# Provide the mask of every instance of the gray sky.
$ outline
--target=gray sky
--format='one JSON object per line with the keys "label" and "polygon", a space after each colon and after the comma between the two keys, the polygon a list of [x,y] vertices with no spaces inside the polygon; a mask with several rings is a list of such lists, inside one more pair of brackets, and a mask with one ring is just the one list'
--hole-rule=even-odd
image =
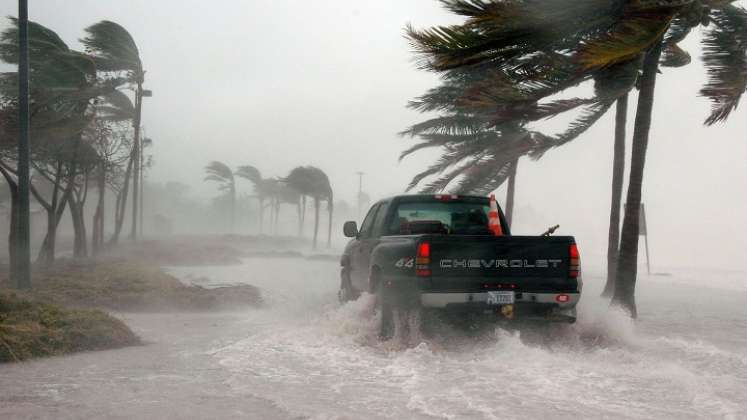
{"label": "gray sky", "polygon": [[[128,29],[138,43],[147,72],[145,84],[155,92],[144,105],[144,126],[156,144],[152,150],[156,163],[150,177],[159,181],[177,180],[189,184],[197,194],[210,198],[214,188],[202,182],[204,164],[218,159],[232,165],[253,164],[267,176],[281,176],[300,163],[318,166],[329,174],[338,197],[352,202],[357,188],[356,170],[366,171],[365,188],[375,197],[400,192],[414,173],[432,161],[433,154],[421,154],[398,165],[397,156],[409,142],[395,133],[424,117],[403,108],[408,100],[436,84],[436,76],[416,70],[401,28],[408,22],[420,27],[456,21],[431,0],[346,1],[330,0],[308,2],[287,0],[259,1],[180,1],[30,0],[30,18],[56,31],[76,49],[84,27],[102,19],[114,20]],[[648,212],[654,266],[679,265],[740,268],[747,243],[747,142],[743,133],[747,128],[742,107],[724,124],[706,129],[702,123],[708,111],[708,103],[696,95],[704,80],[697,35],[684,44],[695,58],[690,67],[664,70],[658,81],[653,124],[645,174],[644,199]],[[608,115],[575,143],[550,152],[538,162],[521,161],[517,185],[517,232],[535,234],[551,224],[560,223],[562,233],[576,234],[584,255],[597,264],[606,250],[611,165],[613,112]],[[0,5],[2,15],[16,15],[16,1],[4,0]],[[631,100],[628,134],[631,134],[635,96]]]}

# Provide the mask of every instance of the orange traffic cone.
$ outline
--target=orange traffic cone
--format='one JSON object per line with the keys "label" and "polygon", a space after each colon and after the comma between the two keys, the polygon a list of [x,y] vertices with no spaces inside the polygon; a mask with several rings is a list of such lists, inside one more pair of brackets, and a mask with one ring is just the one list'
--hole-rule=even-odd
{"label": "orange traffic cone", "polygon": [[489,229],[493,232],[495,236],[502,236],[503,233],[498,213],[498,209],[496,199],[494,194],[490,194],[490,210],[488,215],[489,223]]}

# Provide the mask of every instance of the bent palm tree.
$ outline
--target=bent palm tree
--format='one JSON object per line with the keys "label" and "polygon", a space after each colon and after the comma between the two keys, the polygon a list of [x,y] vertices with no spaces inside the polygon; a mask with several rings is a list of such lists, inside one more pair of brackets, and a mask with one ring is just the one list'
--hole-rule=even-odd
{"label": "bent palm tree", "polygon": [[256,167],[249,165],[238,166],[235,175],[251,182],[257,195],[259,208],[258,217],[258,232],[261,234],[263,230],[264,222],[264,210],[265,206],[264,203],[270,192],[269,192],[264,179],[262,178],[261,173]]}
{"label": "bent palm tree", "polygon": [[311,166],[295,167],[284,180],[289,186],[303,196],[309,196],[313,198],[314,202],[315,214],[313,244],[313,248],[316,249],[317,243],[319,224],[319,214],[321,201],[327,201],[327,205],[329,218],[328,225],[328,236],[327,247],[331,247],[331,236],[333,212],[333,192],[328,177],[321,169]]}
{"label": "bent palm tree", "polygon": [[[87,36],[81,40],[87,51],[93,58],[99,71],[107,73],[125,73],[127,81],[135,85],[135,111],[133,121],[134,134],[131,158],[134,170],[132,195],[133,199],[132,216],[132,223],[130,235],[130,239],[136,239],[139,192],[139,182],[141,169],[140,162],[141,135],[140,131],[142,110],[142,101],[144,94],[143,86],[145,73],[139,54],[138,48],[133,38],[125,28],[115,22],[104,20],[85,28]],[[123,200],[126,202],[126,195]]]}
{"label": "bent palm tree", "polygon": [[221,162],[217,161],[211,161],[205,168],[206,176],[203,180],[208,181],[217,182],[219,190],[223,191],[228,195],[229,201],[229,219],[231,233],[233,232],[235,220],[236,192],[234,173],[228,166]]}
{"label": "bent palm tree", "polygon": [[[615,288],[617,297],[612,300],[636,314],[633,296],[637,251],[631,231],[636,231],[642,173],[649,127],[654,78],[650,72],[658,66],[677,66],[687,64],[690,56],[676,45],[692,28],[711,19],[724,18],[730,11],[735,16],[744,15],[743,11],[730,5],[728,1],[692,0],[581,2],[553,2],[442,0],[449,10],[466,17],[466,24],[431,28],[420,32],[408,27],[408,35],[421,59],[420,67],[435,71],[445,71],[482,65],[491,65],[501,70],[518,69],[528,84],[536,75],[552,74],[558,66],[552,61],[570,57],[577,65],[572,77],[539,82],[545,92],[556,92],[618,64],[625,64],[645,55],[648,66],[647,80],[640,83],[652,91],[640,94],[633,143],[633,171],[628,192],[628,207],[623,223],[623,231],[619,254],[620,263],[616,270],[619,279],[626,284]],[[715,30],[703,39],[716,49],[711,55],[713,66],[708,73],[713,78],[701,93],[714,101],[714,111],[706,123],[712,123],[733,109],[745,89],[744,44],[738,33],[745,33],[739,17],[721,23],[726,30]],[[600,112],[611,103],[595,105]],[[730,58],[730,52],[736,52],[735,58]],[[619,277],[623,270],[626,277]]]}

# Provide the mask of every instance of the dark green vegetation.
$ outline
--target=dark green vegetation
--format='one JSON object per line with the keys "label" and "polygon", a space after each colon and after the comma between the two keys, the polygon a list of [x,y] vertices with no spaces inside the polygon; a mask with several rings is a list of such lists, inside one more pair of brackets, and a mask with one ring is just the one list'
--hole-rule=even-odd
{"label": "dark green vegetation", "polygon": [[[661,67],[679,67],[691,63],[690,55],[677,45],[695,28],[704,26],[702,55],[709,79],[699,92],[713,103],[706,125],[725,120],[737,105],[747,86],[747,11],[726,0],[667,0],[663,1],[597,0],[568,1],[470,0],[440,0],[444,7],[465,19],[462,24],[417,30],[409,27],[406,32],[419,59],[420,68],[441,74],[443,83],[410,103],[410,107],[424,112],[436,112],[440,115],[408,128],[402,134],[421,140],[403,153],[403,157],[423,148],[439,148],[444,152],[437,162],[411,180],[410,189],[419,186],[427,177],[436,176],[423,190],[485,193],[496,189],[508,178],[507,214],[512,212],[515,174],[519,159],[526,156],[537,161],[545,153],[579,137],[617,102],[608,255],[608,278],[605,292],[614,302],[636,316],[635,295],[641,195],[646,154],[652,118],[656,79]],[[634,126],[626,205],[621,230],[620,213],[624,171],[625,135],[628,92],[639,89]],[[560,134],[545,134],[539,128],[541,120],[572,112],[575,118]],[[562,98],[568,89],[587,83],[593,84],[594,94],[589,97]]]}
{"label": "dark green vegetation", "polygon": [[139,339],[124,323],[99,310],[67,309],[54,305],[24,298],[12,293],[0,291],[0,363],[25,360],[30,358],[66,354],[81,351],[109,349],[139,344]]}
{"label": "dark green vegetation", "polygon": [[[95,261],[58,261],[53,269],[34,272],[35,285],[32,291],[12,291],[12,285],[8,278],[0,279],[0,362],[23,360],[28,358],[63,354],[79,351],[115,348],[140,343],[134,333],[122,322],[102,311],[135,312],[208,311],[242,309],[260,306],[262,302],[259,290],[249,285],[241,285],[211,289],[184,284],[152,263],[114,257],[102,257]],[[208,248],[200,248],[206,259],[221,253],[226,249],[216,249],[210,255]],[[180,247],[182,251],[190,247]]]}
{"label": "dark green vegetation", "polygon": [[[75,51],[52,30],[34,22],[29,22],[30,112],[30,142],[32,177],[30,189],[34,199],[45,211],[47,216],[46,233],[36,261],[41,265],[50,268],[55,262],[58,224],[66,213],[70,214],[74,230],[74,257],[83,258],[89,255],[89,242],[84,213],[89,187],[98,189],[98,201],[91,234],[92,253],[96,254],[118,241],[124,219],[131,180],[133,184],[133,218],[131,238],[135,238],[137,224],[138,194],[143,159],[140,135],[141,102],[147,91],[143,90],[144,72],[136,44],[127,30],[114,22],[101,21],[85,29],[86,37],[81,41],[87,50]],[[16,266],[15,234],[17,223],[18,183],[16,145],[19,130],[18,109],[18,75],[15,71],[0,74],[0,171],[10,190],[12,215],[9,241],[11,274]],[[11,25],[0,34],[0,60],[11,65],[19,64],[18,21],[10,17]],[[105,216],[104,197],[107,190],[113,191],[118,198],[113,210],[116,229],[107,242],[104,237]],[[134,91],[134,103],[128,95],[127,91]]]}

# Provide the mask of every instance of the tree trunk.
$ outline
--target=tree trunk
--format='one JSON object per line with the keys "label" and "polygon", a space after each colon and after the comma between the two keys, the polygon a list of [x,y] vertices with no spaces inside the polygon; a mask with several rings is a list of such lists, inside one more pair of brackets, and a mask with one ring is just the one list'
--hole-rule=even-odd
{"label": "tree trunk", "polygon": [[139,197],[140,172],[141,168],[140,161],[140,136],[141,132],[140,128],[141,122],[142,96],[143,92],[142,83],[138,83],[136,94],[136,104],[135,117],[133,122],[134,128],[134,134],[132,154],[130,160],[134,162],[133,185],[132,197],[133,195],[132,220],[131,231],[129,236],[131,240],[136,240],[137,236],[138,210],[139,210],[138,201]]}
{"label": "tree trunk", "polygon": [[635,287],[637,275],[637,264],[640,208],[642,191],[643,173],[651,123],[656,78],[663,42],[659,40],[646,55],[644,62],[632,140],[632,153],[626,205],[621,235],[620,249],[612,304],[621,307],[628,312],[633,318],[637,317],[637,310],[635,302]]}
{"label": "tree trunk", "polygon": [[82,203],[78,202],[74,199],[69,201],[72,224],[73,222],[74,238],[74,258],[84,258],[88,256],[87,241],[87,234],[84,221],[83,210],[84,207]]}
{"label": "tree trunk", "polygon": [[93,255],[98,255],[101,251],[103,244],[104,218],[105,212],[105,201],[106,179],[105,165],[102,163],[97,179],[98,201],[93,220],[92,245],[92,249]]}
{"label": "tree trunk", "polygon": [[328,202],[328,233],[327,248],[331,248],[332,225],[333,223],[333,200],[331,197]]}
{"label": "tree trunk", "polygon": [[16,272],[18,259],[17,256],[17,248],[18,232],[17,232],[19,213],[19,208],[18,204],[19,198],[18,185],[9,171],[4,167],[0,165],[0,172],[6,180],[10,193],[11,198],[10,221],[8,240],[9,264],[9,278],[12,284],[17,285],[18,273]]}
{"label": "tree trunk", "polygon": [[263,231],[264,219],[264,197],[260,197],[258,198],[259,206],[259,219],[258,234],[262,235]]}
{"label": "tree trunk", "polygon": [[17,231],[18,223],[18,197],[19,199],[17,187],[11,187],[11,201],[10,224],[10,229],[8,238],[9,252],[9,279],[11,280],[11,284],[17,284],[17,274],[16,272],[18,259],[16,249],[18,235]]}
{"label": "tree trunk", "polygon": [[300,215],[299,222],[299,237],[303,237],[303,229],[305,221],[306,201],[306,196],[302,194],[301,199]]}
{"label": "tree trunk", "polygon": [[518,162],[518,158],[513,161],[510,172],[508,182],[506,200],[505,217],[507,225],[511,227],[514,205],[515,188],[515,184]]}
{"label": "tree trunk", "polygon": [[70,198],[72,191],[72,181],[68,184],[59,203],[47,208],[47,230],[41,247],[37,259],[44,267],[51,267],[55,261],[56,243],[56,235],[58,226]]}
{"label": "tree trunk", "polygon": [[316,249],[317,245],[318,232],[319,224],[320,202],[320,200],[318,197],[314,197],[315,217],[314,224],[313,245],[313,249]]}
{"label": "tree trunk", "polygon": [[112,246],[117,243],[122,230],[125,216],[125,212],[128,195],[129,185],[129,181],[132,174],[133,162],[130,158],[124,177],[124,185],[117,198],[118,204],[115,210],[115,229],[112,237],[109,242]]}
{"label": "tree trunk", "polygon": [[625,165],[625,146],[628,94],[626,94],[617,99],[616,108],[615,130],[611,197],[611,202],[608,237],[607,264],[607,280],[602,295],[604,297],[609,297],[613,294],[617,266],[619,247],[621,203]]}
{"label": "tree trunk", "polygon": [[231,183],[229,194],[230,192],[230,210],[229,208],[230,214],[230,226],[229,233],[235,233],[235,224],[236,202],[236,196],[235,185]]}
{"label": "tree trunk", "polygon": [[275,205],[274,212],[275,210],[274,223],[274,235],[278,237],[279,216],[280,207],[281,203],[280,204],[280,199],[276,197],[275,200]]}

